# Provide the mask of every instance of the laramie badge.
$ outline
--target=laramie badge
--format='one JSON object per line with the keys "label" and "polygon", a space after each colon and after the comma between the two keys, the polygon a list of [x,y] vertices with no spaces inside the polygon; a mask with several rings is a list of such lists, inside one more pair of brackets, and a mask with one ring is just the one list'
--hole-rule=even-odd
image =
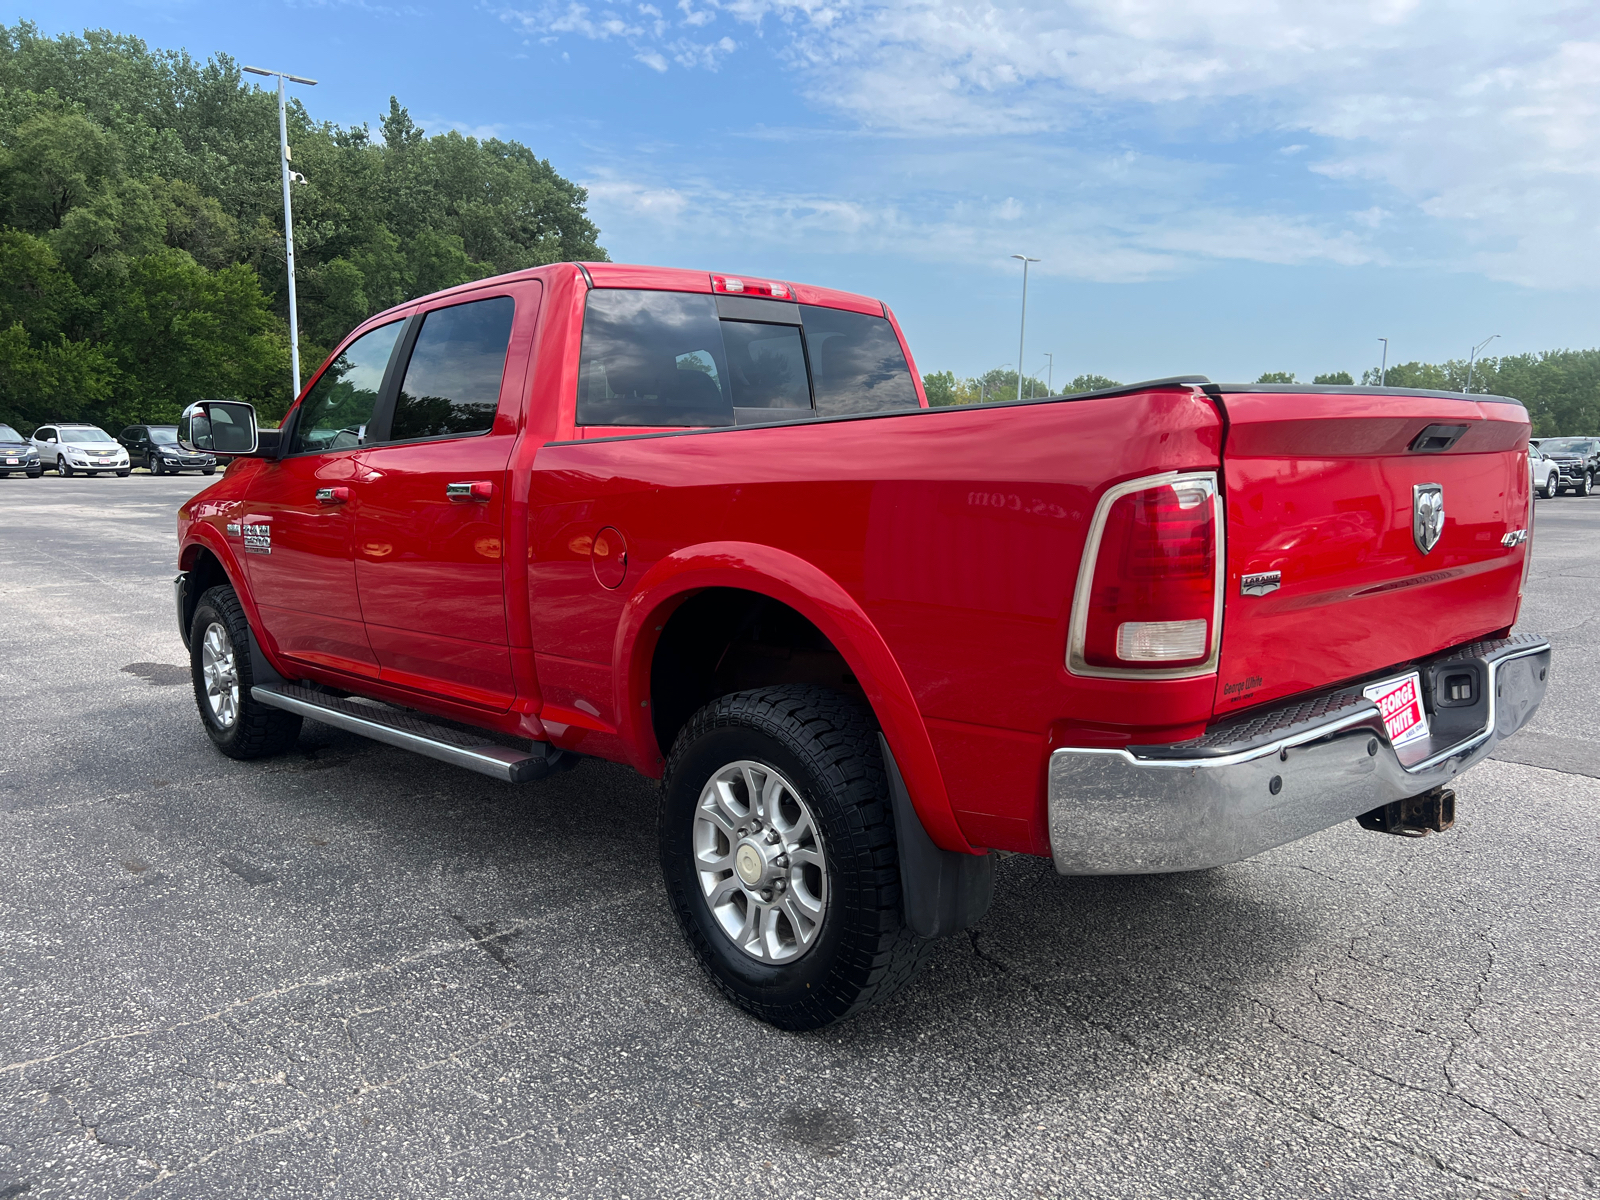
{"label": "laramie badge", "polygon": [[1413,493],[1413,534],[1415,544],[1424,555],[1430,552],[1439,541],[1444,527],[1445,515],[1442,486],[1435,483],[1414,484]]}

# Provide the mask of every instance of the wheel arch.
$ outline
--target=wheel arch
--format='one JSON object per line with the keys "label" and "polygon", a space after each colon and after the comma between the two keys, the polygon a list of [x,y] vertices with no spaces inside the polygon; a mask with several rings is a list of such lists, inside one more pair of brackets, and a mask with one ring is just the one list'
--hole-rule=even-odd
{"label": "wheel arch", "polygon": [[635,750],[637,768],[656,776],[666,749],[658,743],[651,703],[656,657],[663,632],[680,607],[712,588],[752,594],[784,606],[817,629],[848,666],[881,728],[928,834],[941,849],[977,854],[956,822],[933,746],[909,686],[885,640],[856,600],[837,582],[813,564],[789,552],[754,543],[726,541],[699,544],[676,551],[652,565],[626,604],[614,643],[615,692],[624,728],[619,730]]}

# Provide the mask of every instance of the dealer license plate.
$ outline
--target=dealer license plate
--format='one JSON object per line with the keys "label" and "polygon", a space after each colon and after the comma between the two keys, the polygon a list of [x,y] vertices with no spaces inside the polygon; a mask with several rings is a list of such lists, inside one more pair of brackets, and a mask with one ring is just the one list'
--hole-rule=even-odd
{"label": "dealer license plate", "polygon": [[1429,726],[1420,691],[1420,676],[1418,672],[1412,672],[1407,675],[1368,686],[1362,693],[1377,704],[1385,722],[1390,741],[1397,746],[1428,736]]}
{"label": "dealer license plate", "polygon": [[6,465],[19,465],[19,459],[14,457],[9,457],[5,459]]}

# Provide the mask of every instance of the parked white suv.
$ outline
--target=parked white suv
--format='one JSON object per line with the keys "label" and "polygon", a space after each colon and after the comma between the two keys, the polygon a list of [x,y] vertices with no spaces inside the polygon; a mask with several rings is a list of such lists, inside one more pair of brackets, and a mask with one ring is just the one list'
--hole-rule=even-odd
{"label": "parked white suv", "polygon": [[120,476],[128,476],[132,469],[126,450],[113,437],[94,425],[78,423],[57,423],[37,427],[30,440],[45,467],[53,467],[60,476],[70,476],[80,469],[88,474],[114,470]]}

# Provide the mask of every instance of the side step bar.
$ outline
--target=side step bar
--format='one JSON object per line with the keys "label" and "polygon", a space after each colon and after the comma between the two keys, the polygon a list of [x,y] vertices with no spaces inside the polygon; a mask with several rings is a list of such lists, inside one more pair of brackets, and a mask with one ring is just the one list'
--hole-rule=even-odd
{"label": "side step bar", "polygon": [[329,695],[290,683],[254,685],[250,694],[260,703],[305,716],[369,738],[511,783],[534,782],[566,766],[566,753],[546,743],[536,743],[533,751],[520,750],[402,711]]}

